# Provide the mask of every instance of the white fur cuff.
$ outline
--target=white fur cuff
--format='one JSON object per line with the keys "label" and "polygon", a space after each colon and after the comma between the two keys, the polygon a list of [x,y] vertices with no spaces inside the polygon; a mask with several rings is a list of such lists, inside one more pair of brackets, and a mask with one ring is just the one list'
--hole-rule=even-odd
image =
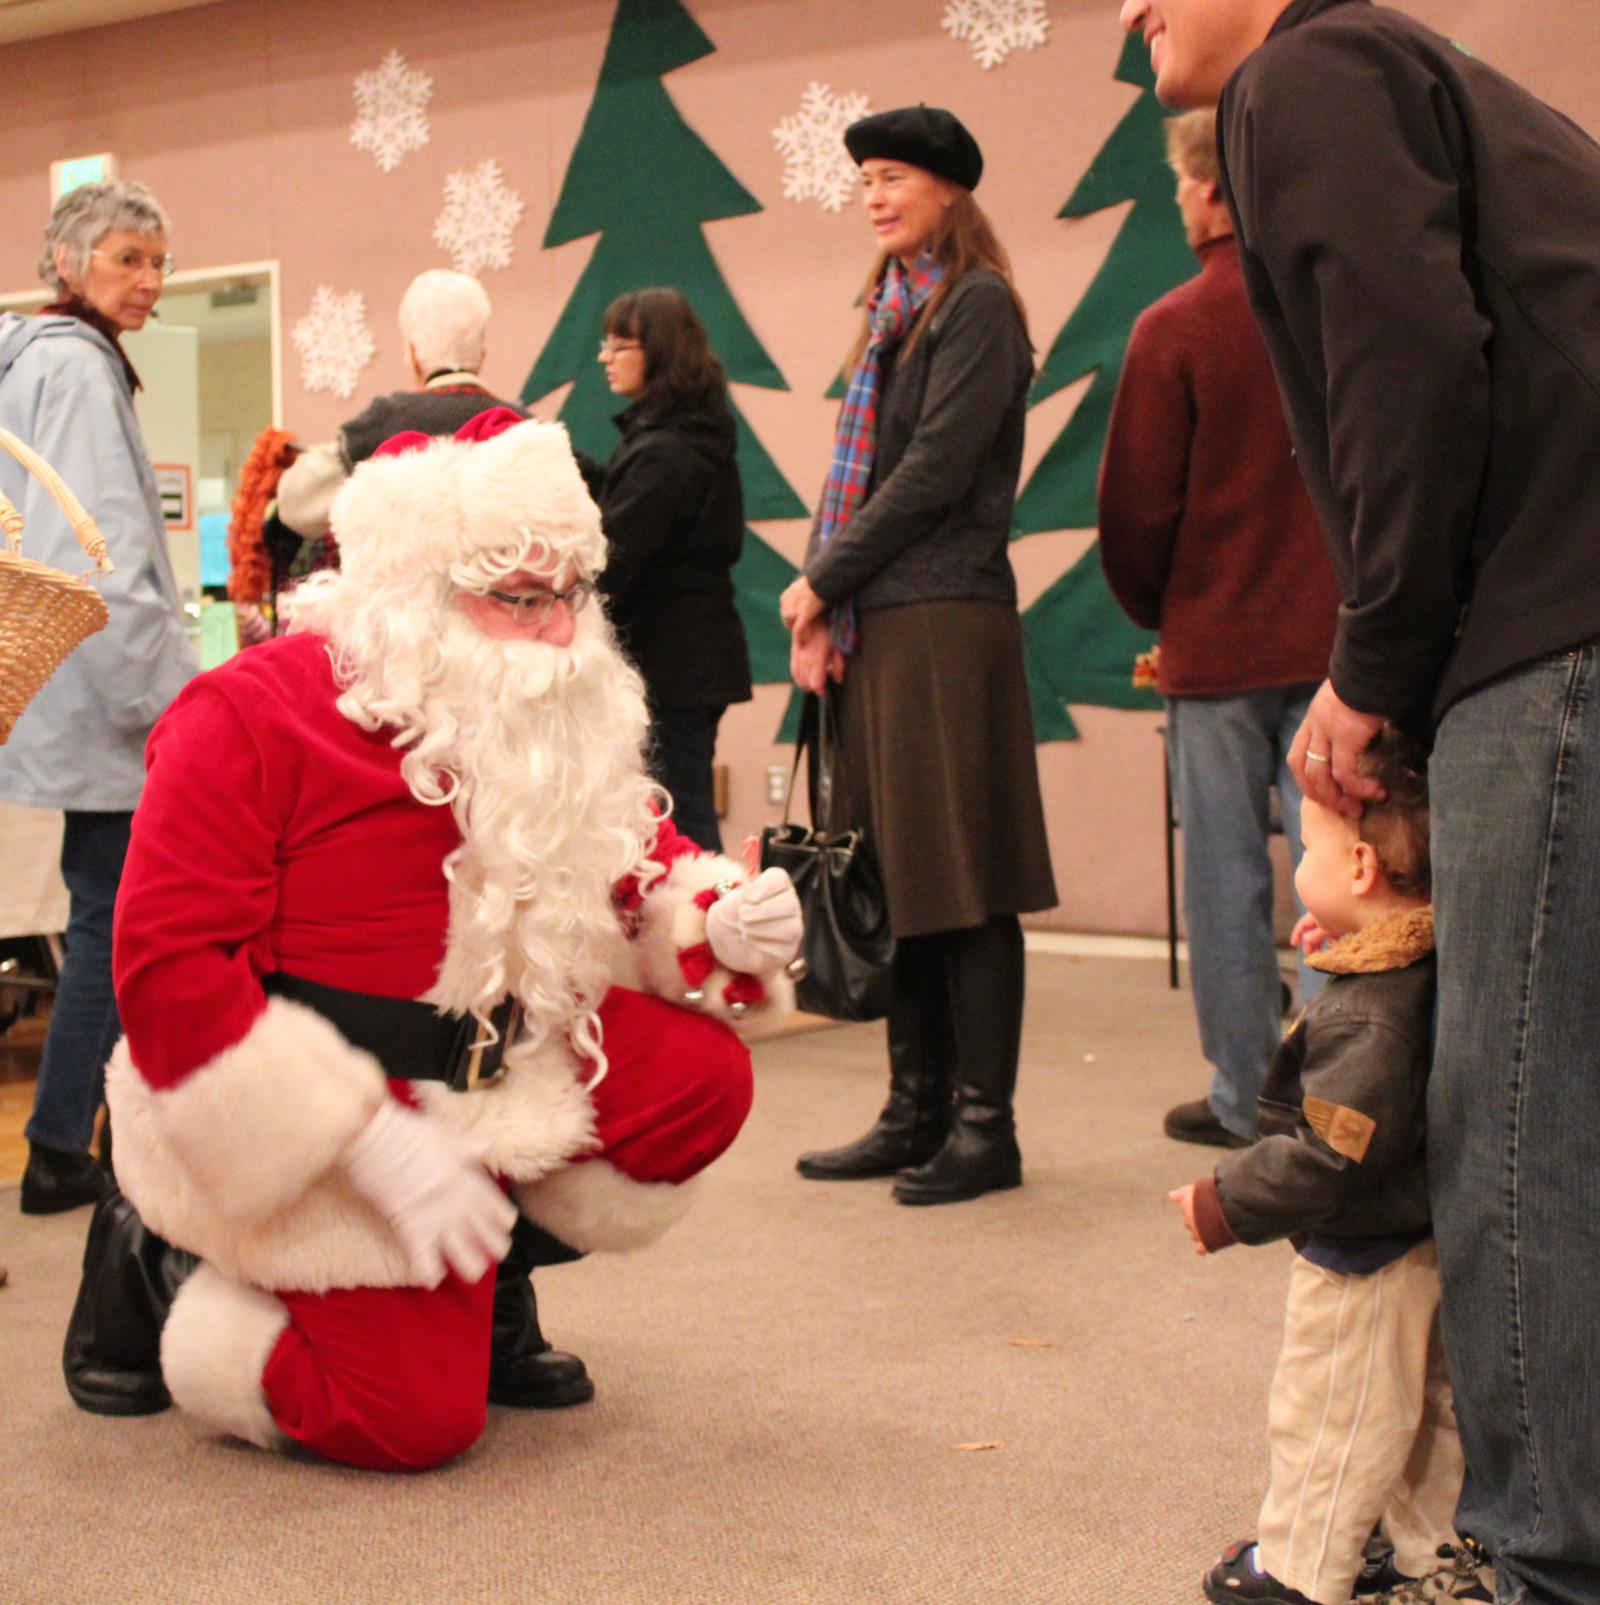
{"label": "white fur cuff", "polygon": [[723,882],[743,883],[750,877],[742,865],[723,855],[710,853],[677,859],[643,899],[638,932],[631,946],[641,988],[668,1001],[723,1020],[737,1028],[747,1024],[771,1027],[794,1010],[794,987],[782,967],[754,976],[742,976],[715,962],[707,944],[706,912],[694,899]]}
{"label": "white fur cuff", "polygon": [[245,1037],[170,1089],[152,1093],[136,1072],[112,1078],[113,1124],[149,1117],[211,1208],[238,1221],[260,1220],[297,1201],[333,1164],[387,1095],[385,1076],[375,1057],[350,1045],[334,1026],[311,1010],[285,999],[272,997]]}
{"label": "white fur cuff", "polygon": [[697,1178],[680,1184],[636,1182],[605,1160],[598,1158],[575,1164],[538,1183],[518,1186],[516,1191],[521,1208],[528,1217],[570,1247],[586,1251],[628,1252],[653,1243],[690,1208],[699,1191]]}

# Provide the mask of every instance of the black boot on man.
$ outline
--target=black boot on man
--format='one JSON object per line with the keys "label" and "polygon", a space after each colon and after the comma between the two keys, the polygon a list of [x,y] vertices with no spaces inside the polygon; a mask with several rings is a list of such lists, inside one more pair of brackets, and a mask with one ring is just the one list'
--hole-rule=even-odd
{"label": "black boot on man", "polygon": [[809,1152],[799,1157],[796,1169],[807,1179],[850,1180],[893,1176],[909,1166],[920,1165],[937,1153],[949,1133],[951,1118],[951,1063],[947,1011],[940,982],[924,939],[912,938],[898,944],[895,969],[896,999],[887,1021],[890,1088],[887,1102],[873,1127],[859,1140],[838,1149]]}
{"label": "black boot on man", "polygon": [[177,1291],[198,1262],[193,1255],[176,1248],[148,1229],[132,1205],[112,1181],[94,1210],[86,1242],[80,1287],[67,1329],[63,1353],[63,1369],[68,1392],[80,1408],[95,1414],[123,1416],[154,1414],[172,1403],[161,1374],[160,1334]]}
{"label": "black boot on man", "polygon": [[531,1274],[536,1267],[570,1262],[583,1256],[521,1216],[513,1228],[511,1250],[498,1269],[494,1302],[488,1402],[516,1408],[552,1409],[569,1407],[591,1400],[596,1389],[581,1358],[554,1349],[541,1332]]}
{"label": "black boot on man", "polygon": [[946,1141],[926,1163],[900,1173],[891,1192],[902,1205],[928,1205],[960,1202],[1022,1185],[1021,1157],[1015,1134],[1013,1099],[1019,1057],[1025,972],[1022,932],[1015,915],[993,917],[983,926],[942,935],[951,1034],[958,1069],[952,1125]]}
{"label": "black boot on man", "polygon": [[110,1174],[89,1152],[72,1152],[30,1142],[30,1151],[21,1186],[20,1207],[22,1214],[45,1215],[64,1212],[98,1202],[110,1184]]}

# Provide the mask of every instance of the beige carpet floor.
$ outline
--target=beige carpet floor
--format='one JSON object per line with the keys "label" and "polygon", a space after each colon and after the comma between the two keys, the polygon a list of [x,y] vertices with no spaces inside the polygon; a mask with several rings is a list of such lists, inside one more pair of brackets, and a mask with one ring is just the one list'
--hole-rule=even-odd
{"label": "beige carpet floor", "polygon": [[175,1414],[124,1422],[81,1415],[61,1388],[57,1359],[87,1217],[21,1218],[14,1189],[0,1191],[0,1258],[12,1275],[0,1298],[0,1599],[20,1605],[168,1602],[516,1602],[597,1605],[1175,1605],[1200,1600],[1197,1578],[1228,1540],[1251,1532],[1264,1471],[1263,1414],[1289,1254],[1283,1247],[1196,1258],[1164,1193],[1205,1169],[1209,1156],[1161,1137],[1160,1112],[1204,1087],[1187,993],[1170,992],[1158,962],[1033,957],[1019,1110],[1028,1184],[1020,1191],[938,1210],[895,1207],[884,1183],[806,1184],[791,1169],[797,1150],[858,1135],[882,1098],[882,1027],[831,1028],[759,1044],[757,1107],[743,1138],[710,1176],[702,1207],[656,1248],[632,1259],[599,1258],[539,1275],[546,1333],[586,1358],[600,1390],[591,1406],[543,1416],[494,1409],[480,1445],[449,1469],[408,1480],[363,1474],[192,1438]]}

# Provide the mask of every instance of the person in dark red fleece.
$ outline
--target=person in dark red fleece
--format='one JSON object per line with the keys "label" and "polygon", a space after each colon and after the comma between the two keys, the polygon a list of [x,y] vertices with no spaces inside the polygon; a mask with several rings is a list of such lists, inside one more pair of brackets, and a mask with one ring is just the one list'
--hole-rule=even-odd
{"label": "person in dark red fleece", "polygon": [[[1291,856],[1298,862],[1300,789],[1288,766],[1289,747],[1328,664],[1339,597],[1320,529],[1296,467],[1271,368],[1245,296],[1231,218],[1219,185],[1214,114],[1200,109],[1168,123],[1168,144],[1187,238],[1201,260],[1201,273],[1148,308],[1134,325],[1109,428],[1100,485],[1100,552],[1108,583],[1133,622],[1159,631],[1158,687],[1167,699],[1168,754],[1184,845],[1185,916],[1202,1050],[1215,1071],[1208,1096],[1169,1110],[1164,1130],[1178,1140],[1236,1147],[1254,1134],[1257,1096],[1280,1033],[1281,993],[1273,925],[1273,871],[1268,849],[1270,790],[1276,785]],[[1301,1002],[1313,996],[1320,978],[1302,967]]]}

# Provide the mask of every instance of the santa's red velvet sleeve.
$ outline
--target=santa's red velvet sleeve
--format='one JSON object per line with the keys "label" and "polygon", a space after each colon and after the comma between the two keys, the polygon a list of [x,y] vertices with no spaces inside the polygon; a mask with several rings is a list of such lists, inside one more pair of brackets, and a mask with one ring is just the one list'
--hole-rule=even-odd
{"label": "santa's red velvet sleeve", "polygon": [[241,706],[224,681],[202,676],[183,693],[153,731],[147,750],[148,781],[136,816],[116,909],[113,972],[132,1076],[123,1074],[111,1091],[121,1165],[122,1128],[129,1127],[129,1155],[166,1156],[219,1211],[243,1219],[260,1218],[294,1201],[329,1168],[386,1094],[378,1064],[309,1010],[264,994],[260,977],[274,966],[269,933],[279,893],[279,858],[285,822],[301,778],[280,749],[269,762]]}

